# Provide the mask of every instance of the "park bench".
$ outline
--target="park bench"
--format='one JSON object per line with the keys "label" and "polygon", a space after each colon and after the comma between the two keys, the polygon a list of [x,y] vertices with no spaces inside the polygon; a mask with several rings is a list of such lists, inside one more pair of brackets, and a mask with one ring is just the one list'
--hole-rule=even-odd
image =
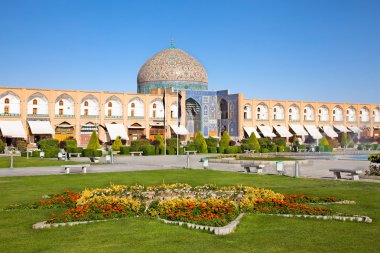
{"label": "park bench", "polygon": [[131,156],[133,156],[137,155],[142,156],[143,152],[141,151],[137,151],[133,152],[129,152]]}
{"label": "park bench", "polygon": [[334,178],[337,179],[341,179],[341,173],[350,173],[350,175],[354,181],[359,180],[359,174],[363,173],[361,169],[349,169],[337,168],[333,168],[328,170],[334,173]]}
{"label": "park bench", "polygon": [[76,156],[77,157],[81,157],[81,153],[69,153],[69,157]]}
{"label": "park bench", "polygon": [[260,165],[254,164],[242,164],[241,166],[245,169],[247,173],[250,173],[251,172],[251,168],[255,168],[258,174],[262,174],[263,172],[263,168],[264,170],[265,165],[259,164]]}
{"label": "park bench", "polygon": [[91,166],[88,164],[76,164],[74,165],[64,165],[60,166],[63,167],[65,171],[66,174],[69,174],[70,172],[70,168],[81,168],[83,173],[86,173],[87,171],[87,167]]}
{"label": "park bench", "polygon": [[100,159],[100,157],[91,157],[89,158],[91,162],[95,163],[99,163]]}

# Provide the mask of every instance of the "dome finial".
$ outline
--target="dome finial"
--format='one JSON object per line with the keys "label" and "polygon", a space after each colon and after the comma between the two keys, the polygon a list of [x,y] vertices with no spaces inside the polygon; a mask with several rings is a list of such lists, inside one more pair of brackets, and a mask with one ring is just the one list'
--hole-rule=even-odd
{"label": "dome finial", "polygon": [[175,48],[174,44],[174,40],[173,37],[171,37],[170,42],[170,48]]}

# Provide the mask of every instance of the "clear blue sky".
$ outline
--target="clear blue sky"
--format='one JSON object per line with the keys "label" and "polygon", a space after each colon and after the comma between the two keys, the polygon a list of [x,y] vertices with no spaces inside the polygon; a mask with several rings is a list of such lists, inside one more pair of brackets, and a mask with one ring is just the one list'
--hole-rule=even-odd
{"label": "clear blue sky", "polygon": [[158,51],[168,47],[172,35],[176,46],[193,55],[204,65],[208,73],[210,89],[229,89],[233,92],[243,92],[245,97],[253,98],[370,103],[380,103],[380,0],[284,0],[186,1],[144,1],[46,0],[21,1],[17,0],[0,0],[0,85],[5,86],[65,89],[102,90],[136,92],[136,79],[138,71],[144,62]]}

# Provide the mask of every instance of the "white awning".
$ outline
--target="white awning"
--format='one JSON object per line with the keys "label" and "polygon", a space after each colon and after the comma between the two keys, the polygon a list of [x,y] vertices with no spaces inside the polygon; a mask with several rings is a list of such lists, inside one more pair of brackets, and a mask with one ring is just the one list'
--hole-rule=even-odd
{"label": "white awning", "polygon": [[322,127],[323,131],[327,134],[326,135],[332,138],[334,138],[338,137],[338,135],[333,129],[331,126],[324,126]]}
{"label": "white awning", "polygon": [[26,133],[21,122],[22,121],[0,121],[0,126],[1,132],[3,137],[14,138],[22,138],[26,139]]}
{"label": "white awning", "polygon": [[351,126],[352,127],[348,127],[352,132],[356,134],[361,132],[361,131],[359,127]]}
{"label": "white awning", "polygon": [[182,135],[188,135],[189,133],[187,129],[182,125],[179,126],[179,127],[176,125],[170,125],[170,126],[174,132],[175,134]]}
{"label": "white awning", "polygon": [[261,137],[258,133],[254,127],[243,127],[244,131],[246,132],[248,136],[251,136],[252,132],[255,134],[256,138],[261,138]]}
{"label": "white awning", "polygon": [[150,123],[150,126],[164,126],[164,123],[162,122],[153,122],[155,123]]}
{"label": "white awning", "polygon": [[35,121],[28,121],[29,126],[32,134],[49,134],[53,135],[55,133],[50,123],[50,121],[42,121],[39,120]]}
{"label": "white awning", "polygon": [[339,130],[339,131],[343,133],[344,132],[350,132],[350,130],[346,127],[342,125],[334,125],[335,128]]}
{"label": "white awning", "polygon": [[317,140],[318,139],[322,139],[323,136],[322,135],[319,131],[320,130],[316,127],[318,126],[312,125],[304,125],[304,126],[308,132],[312,137],[312,138]]}
{"label": "white awning", "polygon": [[258,127],[260,131],[263,135],[265,137],[276,137],[276,136],[273,132],[273,131],[272,127],[264,125],[265,126],[261,126],[262,125],[258,126]]}
{"label": "white awning", "polygon": [[123,124],[106,124],[106,127],[111,140],[116,140],[116,139],[119,135],[121,138],[122,139],[127,140],[129,139],[127,133]]}
{"label": "white awning", "polygon": [[128,126],[128,128],[133,129],[145,129],[145,127],[143,126],[136,126],[130,125],[132,126]]}
{"label": "white awning", "polygon": [[278,133],[281,137],[291,137],[293,136],[289,131],[287,128],[287,127],[279,125],[278,126],[274,125],[276,126],[273,126]]}
{"label": "white awning", "polygon": [[289,127],[294,131],[297,136],[304,136],[308,135],[308,131],[307,133],[306,131],[303,127],[302,125],[291,125],[290,123]]}

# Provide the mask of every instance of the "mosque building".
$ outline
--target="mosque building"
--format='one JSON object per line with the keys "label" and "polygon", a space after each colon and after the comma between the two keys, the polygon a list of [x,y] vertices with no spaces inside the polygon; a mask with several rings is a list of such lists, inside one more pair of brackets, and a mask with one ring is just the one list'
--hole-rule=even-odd
{"label": "mosque building", "polygon": [[137,76],[137,93],[73,90],[58,90],[0,87],[0,137],[9,145],[14,144],[17,139],[23,139],[32,144],[44,138],[54,138],[61,140],[71,137],[75,138],[81,146],[87,145],[92,132],[96,130],[102,142],[111,142],[119,135],[126,143],[144,136],[153,139],[158,133],[170,137],[179,135],[182,141],[191,140],[199,130],[206,136],[220,137],[224,131],[228,131],[232,139],[239,140],[253,133],[258,137],[291,137],[295,135],[307,142],[317,142],[324,135],[330,138],[338,138],[341,133],[346,132],[361,138],[380,139],[380,104],[360,104],[346,103],[253,99],[245,98],[243,93],[230,94],[228,90],[208,91],[208,77],[205,68],[195,58],[172,45],[168,48],[163,50],[154,55],[143,64]]}

